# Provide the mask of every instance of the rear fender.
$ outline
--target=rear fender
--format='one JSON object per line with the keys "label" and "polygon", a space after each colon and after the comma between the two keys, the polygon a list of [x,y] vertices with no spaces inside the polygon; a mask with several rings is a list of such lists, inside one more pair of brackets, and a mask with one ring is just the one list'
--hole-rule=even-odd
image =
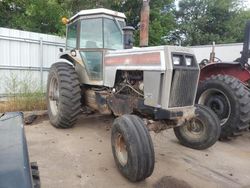
{"label": "rear fender", "polygon": [[222,74],[223,75],[229,75],[234,77],[240,80],[244,83],[246,83],[250,81],[250,71],[246,69],[245,69],[238,63],[234,62],[232,63],[212,63],[207,65],[201,69],[200,76],[200,81],[202,81],[211,76],[212,75]]}
{"label": "rear fender", "polygon": [[76,53],[76,55],[74,56],[71,55],[71,51],[66,51],[60,54],[59,57],[59,61],[62,62],[66,62],[74,65],[75,67],[77,63],[78,64],[79,64],[83,66],[84,66],[84,65],[81,58],[80,54],[78,50],[74,50]]}
{"label": "rear fender", "polygon": [[84,61],[81,57],[79,50],[74,50],[76,55],[72,56],[72,50],[70,51],[66,51],[60,54],[59,57],[60,59],[56,62],[65,62],[70,64],[73,65],[77,73],[80,83],[84,84],[93,85],[101,86],[103,85],[103,81],[101,80],[91,80],[91,78],[90,78],[86,68],[85,65]]}

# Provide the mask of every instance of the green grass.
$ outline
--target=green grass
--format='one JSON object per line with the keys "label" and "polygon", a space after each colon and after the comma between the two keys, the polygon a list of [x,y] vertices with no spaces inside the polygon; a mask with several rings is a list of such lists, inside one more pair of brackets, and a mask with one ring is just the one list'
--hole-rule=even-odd
{"label": "green grass", "polygon": [[46,108],[46,99],[45,94],[43,90],[35,80],[32,76],[31,73],[27,72],[25,76],[22,76],[22,79],[18,78],[16,74],[11,74],[9,78],[5,78],[5,90],[8,95],[7,100],[3,102],[0,102],[0,112],[13,111],[26,111],[41,110],[45,110]]}

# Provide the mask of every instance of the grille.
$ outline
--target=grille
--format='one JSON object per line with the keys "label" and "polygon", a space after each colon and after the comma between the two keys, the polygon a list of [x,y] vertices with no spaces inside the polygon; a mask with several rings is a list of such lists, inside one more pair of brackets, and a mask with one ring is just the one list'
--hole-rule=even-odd
{"label": "grille", "polygon": [[193,104],[196,94],[197,81],[199,76],[199,70],[194,68],[192,70],[191,68],[187,69],[183,68],[184,69],[175,69],[173,73],[172,83],[171,88],[169,103],[169,107],[178,107],[189,106],[193,105]]}

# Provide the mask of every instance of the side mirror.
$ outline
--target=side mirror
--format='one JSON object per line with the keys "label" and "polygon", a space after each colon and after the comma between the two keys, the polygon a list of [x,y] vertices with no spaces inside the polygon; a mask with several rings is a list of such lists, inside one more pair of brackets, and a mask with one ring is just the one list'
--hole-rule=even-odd
{"label": "side mirror", "polygon": [[59,48],[59,51],[62,52],[64,51],[63,48]]}

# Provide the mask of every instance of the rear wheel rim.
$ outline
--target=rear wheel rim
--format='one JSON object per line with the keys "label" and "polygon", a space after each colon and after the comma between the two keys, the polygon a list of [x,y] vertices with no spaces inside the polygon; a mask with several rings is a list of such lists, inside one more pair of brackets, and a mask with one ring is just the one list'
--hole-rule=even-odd
{"label": "rear wheel rim", "polygon": [[55,116],[58,114],[59,96],[59,87],[57,78],[54,76],[52,76],[49,87],[49,103],[52,114]]}
{"label": "rear wheel rim", "polygon": [[128,160],[128,156],[127,147],[125,143],[124,136],[123,138],[122,134],[118,133],[115,137],[115,150],[116,156],[119,162],[122,166],[125,166],[127,164]]}
{"label": "rear wheel rim", "polygon": [[230,116],[231,112],[231,105],[229,100],[225,93],[220,90],[216,89],[209,89],[202,93],[199,99],[198,103],[209,107],[210,108],[214,111],[220,120],[220,125],[223,126],[228,120]]}

